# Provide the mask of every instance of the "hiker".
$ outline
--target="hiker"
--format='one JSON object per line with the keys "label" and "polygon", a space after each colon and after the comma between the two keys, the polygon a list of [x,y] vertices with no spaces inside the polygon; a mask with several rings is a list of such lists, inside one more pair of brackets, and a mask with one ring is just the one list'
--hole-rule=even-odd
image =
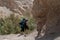
{"label": "hiker", "polygon": [[27,23],[28,19],[27,21],[24,17],[19,24],[20,24],[21,32],[23,32],[28,29],[29,29],[27,25]]}

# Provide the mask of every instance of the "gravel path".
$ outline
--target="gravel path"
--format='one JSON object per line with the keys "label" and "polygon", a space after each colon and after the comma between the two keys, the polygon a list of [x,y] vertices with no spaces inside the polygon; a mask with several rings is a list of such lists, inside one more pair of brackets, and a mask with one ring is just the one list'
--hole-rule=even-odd
{"label": "gravel path", "polygon": [[0,35],[0,40],[35,40],[35,37],[37,33],[35,30],[33,33],[32,31],[32,33],[27,35],[26,37],[23,35],[22,35],[18,37],[18,35],[19,35],[21,34],[16,34],[4,35]]}
{"label": "gravel path", "polygon": [[38,38],[40,39],[35,38],[37,35],[37,31],[35,29],[35,31],[25,37],[26,36],[22,35],[18,37],[19,34],[15,34],[5,35],[0,35],[0,40],[60,40],[60,34],[56,35],[58,34],[49,35],[46,37],[40,38],[42,39]]}

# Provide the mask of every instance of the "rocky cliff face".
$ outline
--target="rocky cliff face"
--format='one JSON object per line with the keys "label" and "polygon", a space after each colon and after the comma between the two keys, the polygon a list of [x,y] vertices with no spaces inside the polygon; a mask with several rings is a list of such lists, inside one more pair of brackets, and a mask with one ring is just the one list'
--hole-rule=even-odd
{"label": "rocky cliff face", "polygon": [[34,0],[33,6],[32,10],[34,10],[32,12],[33,16],[36,20],[37,22],[37,26],[38,34],[39,36],[42,30],[44,31],[42,32],[45,32],[47,34],[56,32],[60,32],[59,30],[60,28],[60,20],[59,22],[60,18],[60,0]]}
{"label": "rocky cliff face", "polygon": [[[2,10],[3,13],[3,14],[6,13],[10,14],[11,12],[18,13],[18,15],[24,14],[27,10],[28,11],[30,12],[32,6],[33,0],[0,0],[0,8],[2,9],[0,12],[0,14]],[[9,12],[8,13],[8,11],[9,11]]]}

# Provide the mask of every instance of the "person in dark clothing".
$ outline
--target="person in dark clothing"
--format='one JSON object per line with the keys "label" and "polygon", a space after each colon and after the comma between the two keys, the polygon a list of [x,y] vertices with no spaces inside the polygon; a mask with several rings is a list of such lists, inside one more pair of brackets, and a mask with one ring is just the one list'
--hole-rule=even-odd
{"label": "person in dark clothing", "polygon": [[21,22],[18,24],[20,24],[21,32],[23,32],[27,29],[29,29],[27,25],[27,23],[28,19],[27,21],[24,17],[22,21],[21,19]]}
{"label": "person in dark clothing", "polygon": [[[24,34],[26,34],[23,32],[27,30],[28,28],[29,30],[27,23],[28,19],[27,21],[24,17],[20,22],[19,24],[21,29],[21,34],[20,32],[21,35],[18,35],[18,37]],[[27,36],[25,35],[24,35],[25,37]]]}

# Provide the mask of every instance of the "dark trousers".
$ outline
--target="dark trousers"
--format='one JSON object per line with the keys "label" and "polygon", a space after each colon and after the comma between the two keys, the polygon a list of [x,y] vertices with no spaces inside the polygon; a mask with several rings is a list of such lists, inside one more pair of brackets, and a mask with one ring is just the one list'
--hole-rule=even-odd
{"label": "dark trousers", "polygon": [[24,27],[21,27],[21,32],[24,32]]}
{"label": "dark trousers", "polygon": [[27,25],[23,25],[22,27],[21,25],[21,32],[23,32],[28,29],[29,29]]}

